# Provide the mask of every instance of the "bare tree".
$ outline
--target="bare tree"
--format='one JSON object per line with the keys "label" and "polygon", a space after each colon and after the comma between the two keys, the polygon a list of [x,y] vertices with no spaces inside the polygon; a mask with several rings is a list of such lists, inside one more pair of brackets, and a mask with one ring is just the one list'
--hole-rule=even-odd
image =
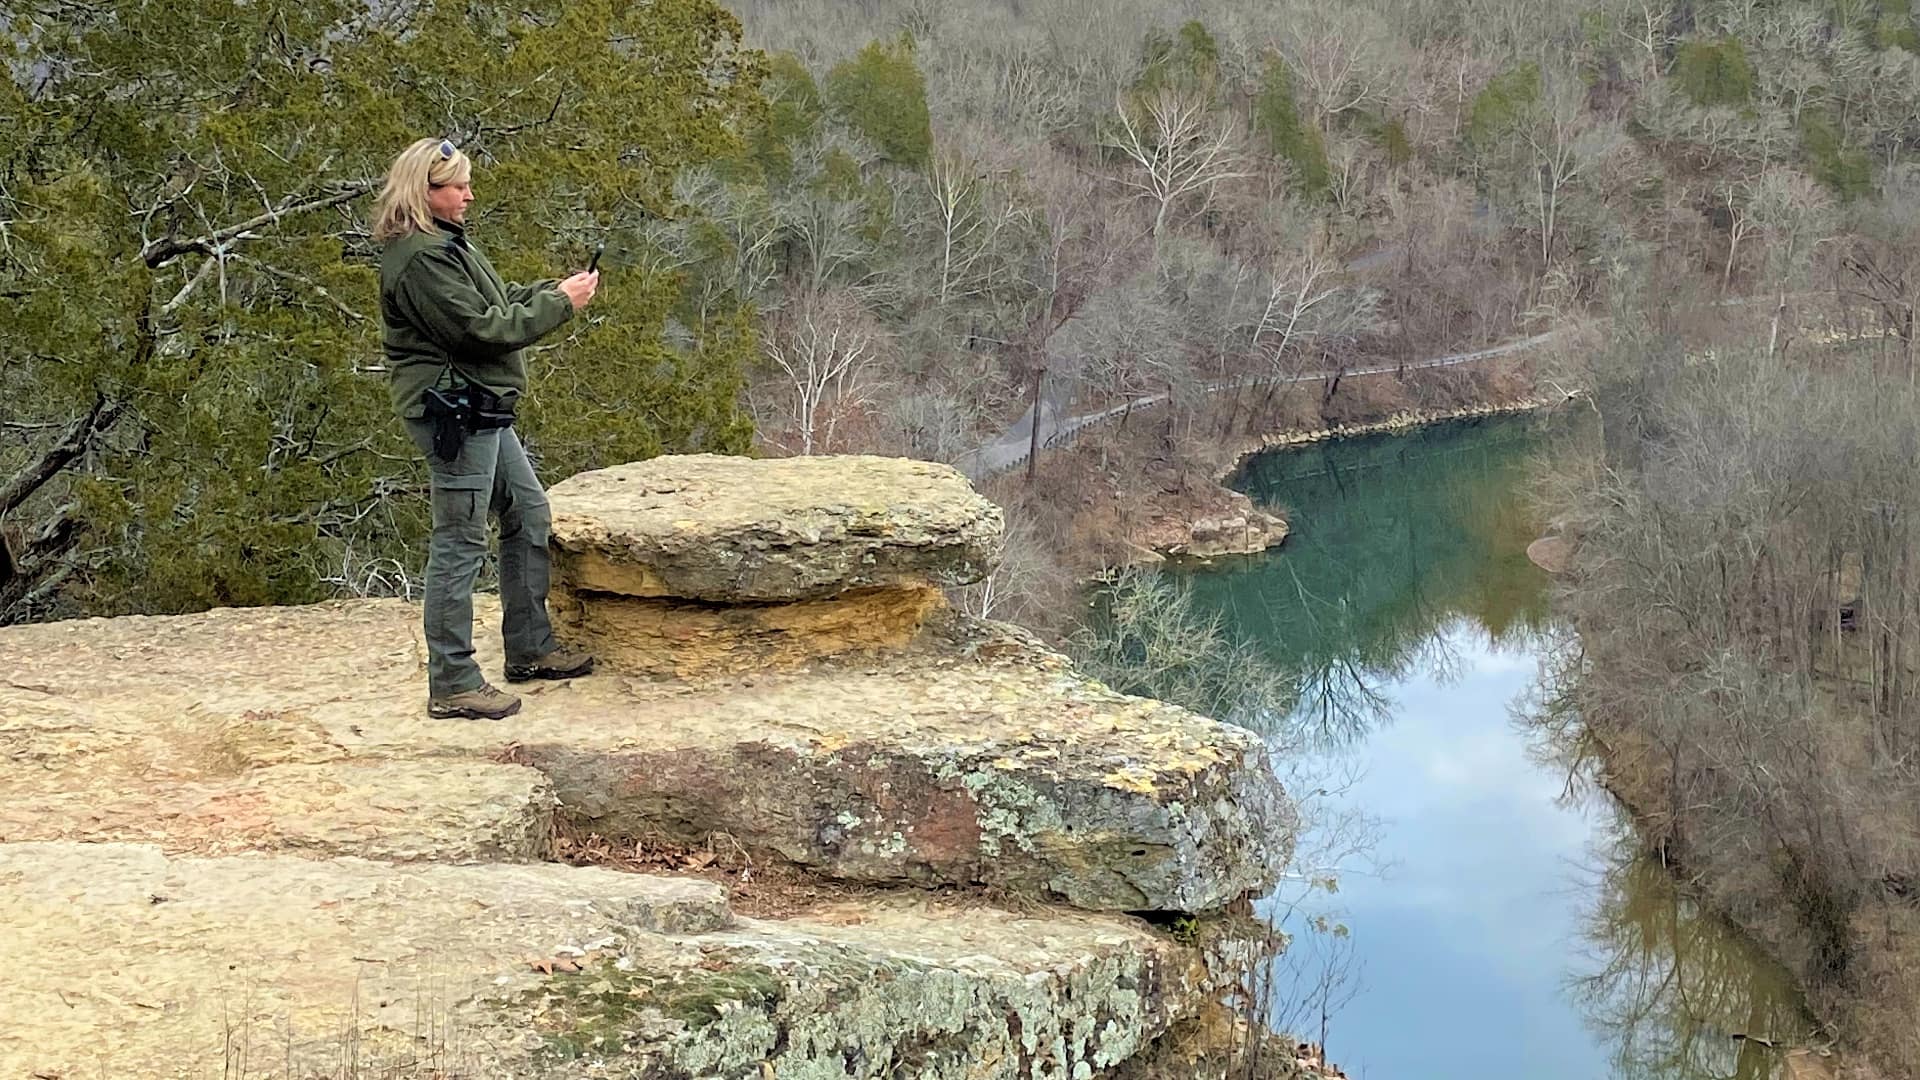
{"label": "bare tree", "polygon": [[1295,9],[1281,44],[1281,53],[1308,89],[1319,127],[1326,130],[1333,119],[1349,112],[1372,111],[1394,96],[1402,73],[1406,70],[1412,52],[1384,39],[1380,20],[1372,13],[1355,6],[1310,4]]}
{"label": "bare tree", "polygon": [[1537,176],[1533,202],[1543,265],[1552,266],[1561,206],[1574,182],[1626,146],[1626,135],[1615,123],[1600,121],[1585,109],[1579,90],[1557,79],[1549,85],[1536,120],[1521,129],[1530,152],[1530,163]]}
{"label": "bare tree", "polygon": [[1357,215],[1365,199],[1371,194],[1375,186],[1373,181],[1379,159],[1360,139],[1336,135],[1327,139],[1328,193],[1337,209],[1343,214]]}
{"label": "bare tree", "polygon": [[1899,342],[1910,380],[1920,379],[1916,339],[1916,312],[1920,312],[1920,209],[1920,174],[1908,168],[1890,173],[1885,179],[1882,199],[1856,208],[1851,249],[1843,261],[1849,275],[1844,295],[1851,302],[1864,302],[1879,313],[1881,326]]}
{"label": "bare tree", "polygon": [[1253,348],[1264,358],[1270,381],[1266,401],[1285,391],[1315,368],[1323,379],[1322,401],[1332,401],[1348,366],[1349,351],[1341,347],[1356,336],[1374,329],[1378,322],[1379,294],[1375,290],[1344,285],[1338,280],[1344,268],[1321,241],[1275,259],[1270,275],[1268,298],[1253,335]]}
{"label": "bare tree", "polygon": [[1193,195],[1209,201],[1216,187],[1224,181],[1244,176],[1240,136],[1231,117],[1215,116],[1206,95],[1190,89],[1167,86],[1134,103],[1122,98],[1116,104],[1116,124],[1108,131],[1103,144],[1120,151],[1134,164],[1136,174],[1121,181],[1154,207],[1153,234],[1159,235],[1174,204]]}
{"label": "bare tree", "polygon": [[1025,209],[1011,199],[1003,183],[978,156],[947,149],[934,155],[921,178],[924,197],[923,210],[934,248],[935,279],[934,298],[939,305],[984,291],[994,285],[996,273],[1002,269],[1002,235],[1019,227],[1026,219]]}
{"label": "bare tree", "polygon": [[1740,244],[1755,232],[1758,225],[1749,209],[1750,183],[1742,181],[1731,181],[1722,185],[1718,193],[1718,201],[1725,210],[1728,218],[1728,245],[1721,285],[1722,293],[1728,288],[1736,263]]}
{"label": "bare tree", "polygon": [[899,394],[884,401],[879,408],[887,427],[887,440],[881,448],[887,451],[923,460],[952,462],[972,448],[978,419],[973,410],[960,396],[938,387]]}
{"label": "bare tree", "polygon": [[1269,278],[1268,296],[1253,331],[1251,346],[1266,359],[1269,370],[1277,380],[1299,374],[1300,341],[1316,332],[1315,313],[1341,292],[1335,278],[1343,268],[1322,243],[1312,242],[1303,250],[1286,254],[1275,260]]}
{"label": "bare tree", "polygon": [[1057,372],[1073,372],[1095,400],[1119,398],[1128,404],[1158,388],[1169,390],[1182,374],[1182,356],[1177,344],[1177,316],[1160,291],[1153,268],[1149,266],[1130,278],[1094,295],[1069,324],[1048,343],[1049,366]]}
{"label": "bare tree", "polygon": [[851,411],[871,404],[876,386],[874,367],[884,348],[882,334],[854,299],[844,294],[808,294],[788,305],[763,337],[763,349],[768,360],[782,377],[783,399],[779,407],[782,430],[793,432],[800,455],[833,451],[837,427]]}
{"label": "bare tree", "polygon": [[[778,250],[783,228],[763,188],[730,186],[708,168],[688,169],[674,179],[674,200],[698,213],[677,219],[650,218],[643,229],[651,244],[641,250],[647,269],[659,273],[682,271],[694,274],[693,302],[701,320],[729,301],[763,301],[779,274]],[[716,229],[726,242],[717,260],[713,251],[703,249],[702,236]]]}
{"label": "bare tree", "polygon": [[1784,347],[1781,336],[1789,293],[1811,273],[1813,251],[1830,240],[1838,223],[1832,198],[1814,180],[1792,169],[1777,167],[1764,172],[1753,182],[1747,205],[1767,243],[1767,274],[1777,300],[1770,321],[1768,351]]}
{"label": "bare tree", "polygon": [[1031,484],[1041,448],[1042,391],[1049,367],[1048,343],[1080,310],[1138,241],[1102,197],[1095,179],[1064,159],[1048,156],[1028,179],[1038,195],[1041,242],[1035,247],[1026,273],[1027,309],[1022,317],[1024,325],[1011,350],[1021,373],[1028,381],[1032,417],[1027,476]]}
{"label": "bare tree", "polygon": [[1006,525],[1000,559],[993,571],[976,584],[953,590],[949,593],[957,609],[977,618],[1009,621],[1028,626],[1054,626],[1060,622],[1062,596],[1075,595],[1076,581],[1054,556],[1055,547],[1042,536],[1031,510],[1017,502],[1006,507]]}
{"label": "bare tree", "polygon": [[1664,53],[1668,45],[1671,20],[1671,5],[1663,0],[1627,0],[1621,7],[1617,34],[1628,44],[1643,80],[1657,77],[1662,71]]}

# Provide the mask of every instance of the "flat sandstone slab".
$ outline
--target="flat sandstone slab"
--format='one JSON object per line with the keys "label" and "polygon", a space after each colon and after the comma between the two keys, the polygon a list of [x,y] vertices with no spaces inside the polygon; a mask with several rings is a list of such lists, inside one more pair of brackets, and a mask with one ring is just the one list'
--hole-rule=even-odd
{"label": "flat sandstone slab", "polygon": [[[1294,818],[1258,737],[1171,706],[1112,693],[1015,629],[947,616],[907,650],[873,662],[693,681],[602,674],[565,683],[531,684],[522,714],[499,724],[428,719],[418,608],[400,601],[351,601],[300,608],[228,609],[190,616],[77,621],[0,629],[0,803],[45,806],[72,791],[161,800],[179,786],[269,783],[274,766],[392,767],[407,777],[403,801],[472,805],[474,765],[530,765],[553,786],[561,820],[612,838],[660,837],[700,843],[723,831],[751,850],[859,882],[989,886],[1094,910],[1210,910],[1271,886],[1290,850]],[[302,801],[300,835],[324,837],[326,851],[429,858],[440,841],[451,859],[468,852],[437,829],[409,831],[409,815],[338,805],[347,828],[329,828],[325,799]],[[470,811],[488,817],[535,802],[530,787]],[[481,664],[498,677],[498,636],[481,633]],[[191,834],[153,837],[180,850],[207,850]],[[42,829],[26,836],[129,835]],[[479,604],[481,626],[497,623],[497,606]]]}
{"label": "flat sandstone slab", "polygon": [[565,866],[402,866],[257,854],[215,858],[170,858],[144,844],[0,843],[0,968],[0,1076],[160,1078],[457,1075],[477,1080],[640,1075],[668,1080],[776,1076],[945,1079],[1087,1076],[1127,1060],[1204,1002],[1206,978],[1186,950],[1126,919],[1057,912],[1019,914],[898,899],[822,910],[785,922],[733,921],[716,885]]}
{"label": "flat sandstone slab", "polygon": [[[353,855],[397,861],[486,862],[537,862],[552,857],[557,798],[548,777],[531,767],[487,762],[359,758],[249,767],[240,758],[209,756],[209,769],[164,779],[150,772],[133,777],[114,767],[65,775],[58,781],[0,783],[0,842],[33,840],[138,841],[155,843],[170,852],[207,854],[281,850]],[[215,745],[210,754],[233,753],[233,747]]]}
{"label": "flat sandstone slab", "polygon": [[576,475],[551,488],[556,586],[564,590],[742,603],[819,599],[855,589],[905,585],[960,585],[983,578],[997,562],[1002,529],[1001,511],[949,465],[865,455],[760,460],[716,455],[667,456]]}

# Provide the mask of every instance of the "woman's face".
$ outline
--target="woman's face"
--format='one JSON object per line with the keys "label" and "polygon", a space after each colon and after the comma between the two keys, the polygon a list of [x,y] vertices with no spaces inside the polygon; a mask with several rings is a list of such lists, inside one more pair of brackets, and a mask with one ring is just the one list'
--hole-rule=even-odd
{"label": "woman's face", "polygon": [[473,198],[470,174],[455,182],[438,185],[430,185],[427,198],[430,211],[437,218],[455,223],[463,223],[467,205]]}

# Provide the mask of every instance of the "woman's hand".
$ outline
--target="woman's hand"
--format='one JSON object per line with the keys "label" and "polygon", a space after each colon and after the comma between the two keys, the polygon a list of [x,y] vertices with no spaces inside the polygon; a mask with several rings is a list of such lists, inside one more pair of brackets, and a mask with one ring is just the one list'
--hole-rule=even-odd
{"label": "woman's hand", "polygon": [[586,306],[596,293],[600,275],[598,271],[589,273],[585,272],[577,273],[559,282],[559,288],[567,297],[576,311]]}

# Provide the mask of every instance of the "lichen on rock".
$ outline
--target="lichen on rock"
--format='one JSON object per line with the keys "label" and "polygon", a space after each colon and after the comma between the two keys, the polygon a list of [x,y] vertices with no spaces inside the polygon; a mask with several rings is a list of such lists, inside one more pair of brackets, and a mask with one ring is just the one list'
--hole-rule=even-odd
{"label": "lichen on rock", "polygon": [[669,456],[581,474],[556,485],[551,491],[556,578],[564,587],[632,596],[660,596],[730,603],[819,599],[855,589],[922,584],[965,585],[985,576],[998,561],[1003,515],[950,466],[898,458],[843,456],[759,460],[713,455]]}
{"label": "lichen on rock", "polygon": [[[468,1077],[792,1077],[1054,1078],[1108,1075],[1176,1028],[1190,1031],[1222,989],[1203,947],[1123,913],[1218,910],[1271,887],[1290,853],[1295,819],[1257,736],[1165,704],[1113,693],[1026,632],[944,610],[938,587],[985,573],[997,551],[1000,515],[948,468],[879,458],[770,462],[671,458],[578,478],[556,488],[557,623],[610,662],[590,678],[525,686],[523,712],[497,724],[428,719],[419,608],[390,599],[0,629],[0,726],[0,964],[15,975],[0,986],[0,1073],[153,1076],[232,1074],[235,1057],[291,1064],[296,1075],[368,1074],[428,1058]],[[738,919],[712,883],[544,864],[561,829],[617,845],[728,843],[754,866],[830,878],[876,895],[840,903],[812,901],[776,920]],[[477,658],[491,677],[500,673],[499,637],[479,634]],[[480,597],[477,623],[495,624],[499,605]]]}

